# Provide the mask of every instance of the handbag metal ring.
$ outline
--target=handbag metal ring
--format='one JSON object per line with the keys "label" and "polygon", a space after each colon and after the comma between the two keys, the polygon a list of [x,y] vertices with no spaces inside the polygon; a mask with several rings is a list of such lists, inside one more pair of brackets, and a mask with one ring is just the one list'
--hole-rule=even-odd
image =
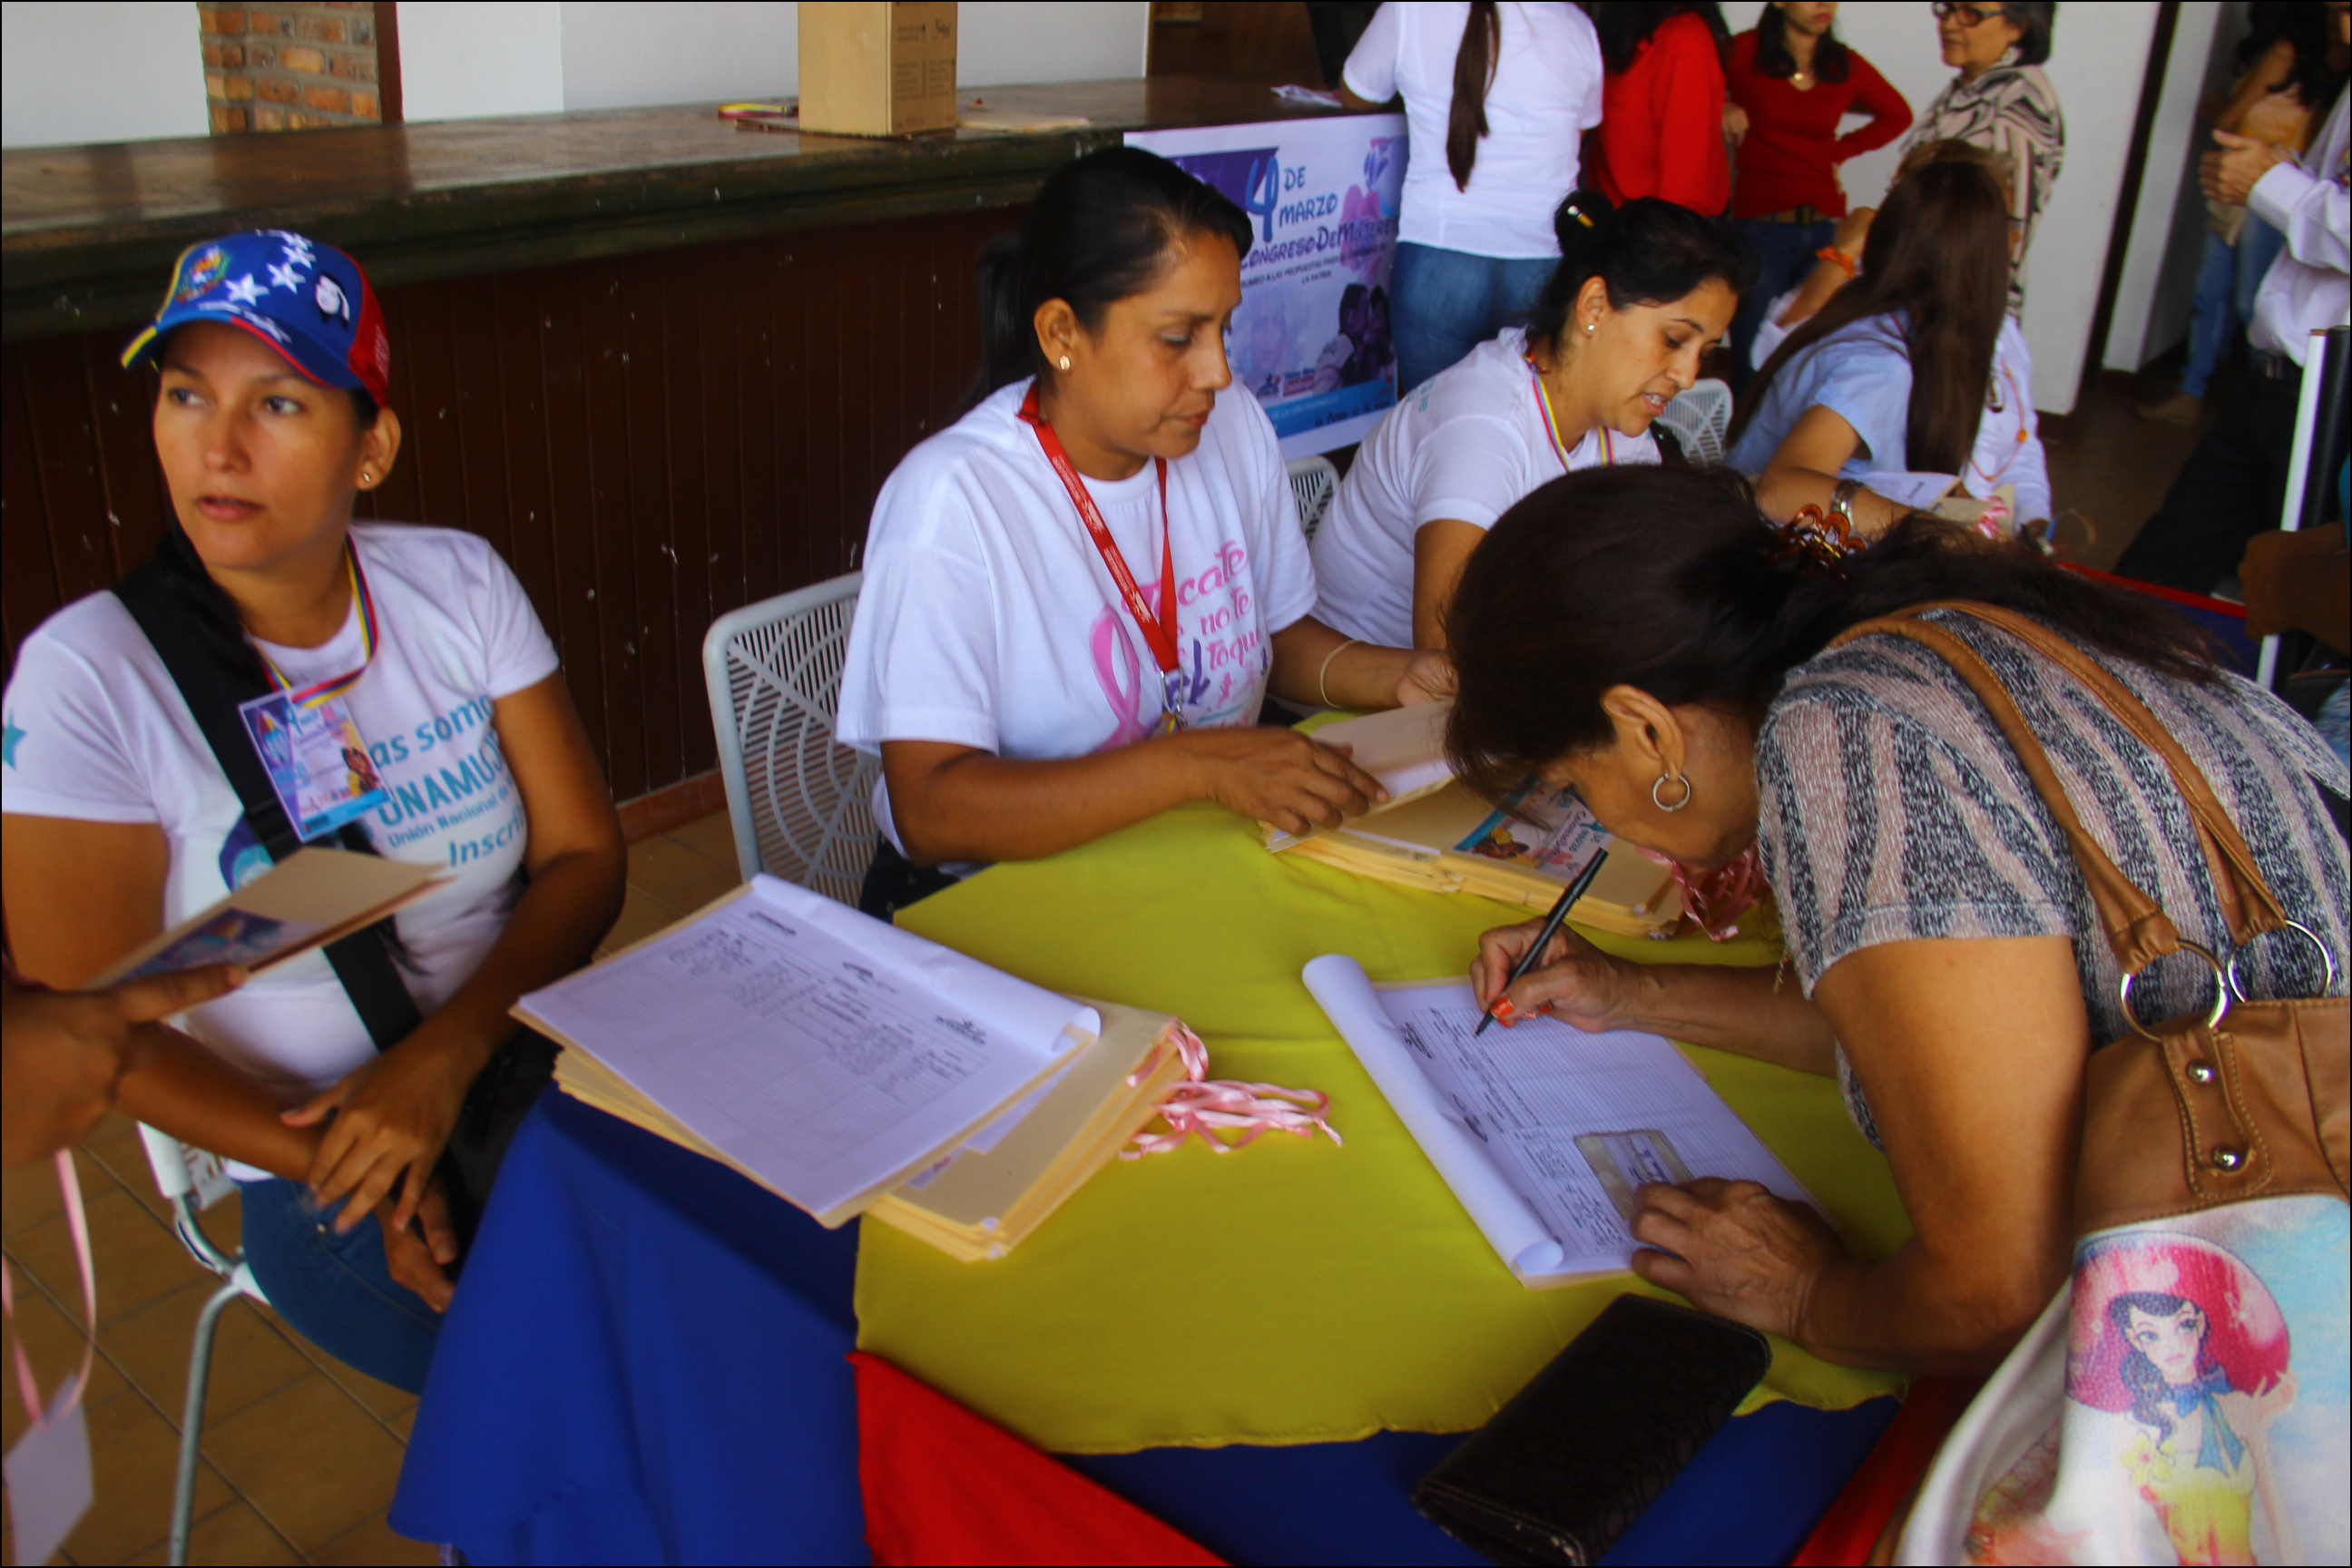
{"label": "handbag metal ring", "polygon": [[[2233,987],[2223,964],[2211,950],[2194,942],[2180,938],[2179,949],[2200,956],[2212,968],[2215,995],[2211,1011],[2203,1026],[2210,1029],[2218,1025],[2229,1009]],[[2143,970],[2126,973],[2118,987],[2118,998],[2125,1018],[2137,1033],[2151,1040],[2160,1040],[2158,1037],[2138,1020],[2131,1003],[2131,984]]]}
{"label": "handbag metal ring", "polygon": [[[2298,933],[2311,943],[2317,952],[2323,963],[2324,973],[2320,994],[2325,995],[2331,992],[2336,973],[2335,960],[2326,943],[2309,929],[2298,922],[2288,921],[2283,926],[2267,932],[2258,933],[2254,940],[2260,940],[2261,936],[2288,931]],[[2231,960],[2225,972],[2230,991],[2239,1002],[2251,1004],[2240,983],[2237,966],[2245,951],[2242,949]]]}

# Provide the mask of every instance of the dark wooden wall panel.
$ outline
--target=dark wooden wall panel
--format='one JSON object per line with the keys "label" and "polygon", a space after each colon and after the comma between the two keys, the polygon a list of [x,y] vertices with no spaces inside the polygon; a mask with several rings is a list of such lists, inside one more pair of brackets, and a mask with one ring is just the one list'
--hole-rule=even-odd
{"label": "dark wooden wall panel", "polygon": [[[386,289],[382,299],[394,343],[393,401],[405,429],[400,461],[361,514],[466,528],[489,540],[514,567],[556,643],[572,692],[618,798],[630,799],[709,770],[717,760],[699,668],[703,634],[727,610],[848,571],[859,558],[874,495],[906,449],[952,418],[978,355],[971,269],[980,245],[1018,219],[1017,210],[995,209],[778,235]],[[152,551],[166,503],[149,435],[152,380],[116,363],[124,333],[110,331],[8,342],[0,374],[0,606],[8,668],[23,637],[64,603],[107,586]]]}

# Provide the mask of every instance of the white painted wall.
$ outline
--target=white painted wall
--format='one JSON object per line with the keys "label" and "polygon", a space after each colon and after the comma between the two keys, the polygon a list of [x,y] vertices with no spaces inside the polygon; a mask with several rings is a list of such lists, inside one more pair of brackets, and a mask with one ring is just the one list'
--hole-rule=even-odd
{"label": "white painted wall", "polygon": [[[769,98],[798,92],[797,5],[786,0],[647,5],[623,0],[404,0],[400,15],[404,116],[410,121]],[[1036,0],[963,0],[959,8],[959,82],[965,87],[1141,77],[1148,37],[1149,0],[1040,3]]]}
{"label": "white painted wall", "polygon": [[186,0],[143,0],[121,4],[7,2],[0,6],[0,146],[10,148],[209,134],[196,8]]}
{"label": "white painted wall", "polygon": [[[555,0],[501,0],[498,3],[473,3],[469,0],[401,0],[398,15],[403,119],[410,121],[560,111],[564,109],[563,6]],[[691,7],[648,8],[690,14]]]}
{"label": "white painted wall", "polygon": [[[2079,385],[2150,41],[2158,11],[2158,0],[2077,0],[2060,8],[2051,58],[2044,67],[2061,103],[2068,132],[2065,163],[2030,253],[2028,299],[2022,323],[2034,361],[2033,395],[2037,409],[2056,413],[2070,412]],[[1930,6],[1912,0],[1849,0],[1838,12],[1837,33],[1906,95],[1916,115],[1940,92],[1953,73],[1943,65]],[[1898,161],[1898,142],[1845,164],[1845,186],[1853,201],[1874,205]],[[1735,0],[1722,8],[1734,30],[1752,26],[1761,0]],[[2148,193],[2169,209],[2167,193]]]}
{"label": "white painted wall", "polygon": [[2192,312],[2194,288],[2207,231],[2207,210],[2195,177],[2198,160],[2213,144],[2196,117],[2200,100],[2227,91],[2235,78],[2234,52],[2250,29],[2245,0],[2191,0],[2181,7],[2147,162],[2102,368],[2133,373],[2185,341]]}

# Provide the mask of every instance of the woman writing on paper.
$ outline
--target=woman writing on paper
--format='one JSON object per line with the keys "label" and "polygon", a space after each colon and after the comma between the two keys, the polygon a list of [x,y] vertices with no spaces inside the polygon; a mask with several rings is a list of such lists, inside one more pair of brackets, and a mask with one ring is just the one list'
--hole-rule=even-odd
{"label": "woman writing on paper", "polygon": [[[7,690],[8,759],[0,777],[1,889],[17,961],[30,978],[70,987],[270,868],[271,859],[192,703],[216,705],[183,689],[143,627],[157,625],[210,687],[244,692],[311,743],[310,782],[280,795],[303,837],[448,868],[448,877],[397,916],[375,973],[408,1002],[363,1012],[324,953],[307,953],[193,1011],[121,1076],[119,1103],[132,1117],[228,1160],[242,1186],[242,1244],[270,1304],[310,1340],[369,1374],[409,1391],[422,1386],[457,1249],[436,1167],[475,1081],[516,1033],[507,1011],[518,997],[584,963],[619,910],[625,857],[616,817],[544,632],[515,576],[483,541],[461,531],[352,521],[356,496],[383,486],[400,449],[401,424],[386,404],[390,342],[365,278],[343,252],[275,230],[232,235],[185,251],[159,318],[125,355],[160,370],[152,430],[170,502],[155,559],[118,595],[96,593],[55,615],[27,639]],[[423,1016],[405,1037],[372,1039],[377,1016]],[[354,733],[370,759],[357,782],[340,748]],[[133,598],[163,618],[134,619]]]}
{"label": "woman writing on paper", "polygon": [[1208,799],[1294,832],[1332,823],[1381,799],[1379,784],[1334,749],[1256,721],[1265,691],[1328,706],[1381,708],[1428,699],[1450,680],[1442,658],[1344,637],[1313,618],[1314,577],[1273,426],[1252,396],[1232,395],[1223,344],[1251,234],[1239,207],[1165,160],[1132,148],[1082,158],[1046,181],[1020,232],[993,244],[982,260],[983,395],[962,418],[908,454],[878,497],[842,680],[837,738],[883,761],[875,805],[882,831],[862,905],[886,915],[981,862],[1047,857],[1188,801]]}
{"label": "woman writing on paper", "polygon": [[1364,441],[1313,544],[1320,619],[1350,637],[1441,649],[1444,612],[1464,564],[1487,528],[1524,494],[1561,473],[1600,465],[1659,461],[1650,425],[1698,376],[1701,354],[1724,333],[1754,268],[1750,247],[1725,223],[1662,200],[1637,200],[1616,211],[1598,194],[1579,191],[1561,203],[1555,216],[1561,258],[1526,325],[1505,330],[1391,410]]}
{"label": "woman writing on paper", "polygon": [[1932,153],[1894,185],[1871,226],[1858,275],[1787,337],[1748,386],[1731,426],[1730,465],[1756,478],[1759,500],[1769,516],[1783,521],[1809,504],[1843,516],[1859,536],[1873,537],[1951,484],[1981,501],[2012,486],[2014,522],[1988,514],[1991,532],[2046,521],[2052,510],[2048,477],[2032,401],[2031,362],[2021,331],[2005,310],[2011,230],[2000,184],[1988,154],[1951,142]]}
{"label": "woman writing on paper", "polygon": [[[2275,894],[2336,960],[2331,986],[2310,942],[2268,940],[2242,951],[2238,973],[2248,997],[2343,995],[2352,868],[2324,798],[2347,795],[2345,765],[2276,698],[2206,663],[2190,630],[2162,606],[2063,572],[2030,551],[1914,517],[1861,554],[1823,547],[1820,531],[1776,531],[1759,514],[1745,481],[1723,469],[1626,468],[1574,474],[1538,491],[1499,522],[1465,572],[1449,626],[1459,684],[1448,744],[1461,775],[1491,795],[1535,772],[1577,792],[1612,834],[1689,865],[1721,866],[1755,844],[1780,910],[1795,973],[1642,964],[1612,959],[1565,931],[1498,1009],[1509,1018],[1546,1010],[1580,1029],[1636,1028],[1837,1077],[1858,1127],[1885,1151],[1916,1235],[1881,1262],[1850,1258],[1822,1221],[1745,1183],[1643,1188],[1636,1270],[1706,1309],[1781,1334],[1832,1362],[1925,1372],[1981,1370],[2008,1349],[2066,1276],[2085,1053],[2126,1033],[2117,966],[2073,857],[1990,713],[1939,657],[1884,634],[1823,651],[1845,627],[1932,600],[1971,599],[2022,614],[2087,653],[2146,701],[2211,783]],[[2099,844],[2140,887],[2166,889],[2165,908],[2185,939],[2231,952],[2203,848],[2163,763],[2053,660],[2008,632],[1947,610],[1930,616],[1990,661],[2046,748]],[[2210,1002],[2210,971],[2167,962],[2135,981],[2131,1003],[2141,1018],[2169,1018]],[[1474,973],[1483,1005],[1535,936],[1533,923],[1486,932]]]}

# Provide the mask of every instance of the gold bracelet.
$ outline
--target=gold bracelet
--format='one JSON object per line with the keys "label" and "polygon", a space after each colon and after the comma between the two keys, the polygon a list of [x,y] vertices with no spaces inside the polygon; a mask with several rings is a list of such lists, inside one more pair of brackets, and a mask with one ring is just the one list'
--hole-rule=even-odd
{"label": "gold bracelet", "polygon": [[1345,640],[1327,655],[1318,671],[1318,694],[1323,707],[1328,709],[1335,706],[1328,695],[1328,673],[1333,660],[1349,647],[1360,645],[1360,639],[1351,637]]}

